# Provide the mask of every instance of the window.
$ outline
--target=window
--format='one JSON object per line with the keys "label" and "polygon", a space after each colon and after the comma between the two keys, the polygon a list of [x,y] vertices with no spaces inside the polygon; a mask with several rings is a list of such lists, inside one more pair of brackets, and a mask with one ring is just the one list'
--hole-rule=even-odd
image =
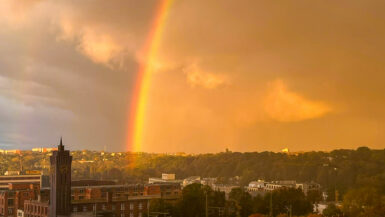
{"label": "window", "polygon": [[83,196],[79,196],[79,200],[84,200],[85,197]]}
{"label": "window", "polygon": [[8,208],[8,214],[13,214],[13,208]]}
{"label": "window", "polygon": [[87,206],[83,206],[83,212],[87,212]]}
{"label": "window", "polygon": [[94,204],[93,207],[93,211],[96,212],[96,204]]}
{"label": "window", "polygon": [[76,206],[73,207],[73,212],[77,212],[78,210]]}
{"label": "window", "polygon": [[116,209],[116,205],[114,203],[112,206],[112,211],[115,211]]}
{"label": "window", "polygon": [[142,210],[143,206],[143,204],[141,203],[139,203],[139,210]]}
{"label": "window", "polygon": [[104,204],[102,204],[102,210],[106,210],[106,205]]}
{"label": "window", "polygon": [[121,203],[121,210],[125,210],[125,204],[123,203]]}
{"label": "window", "polygon": [[130,211],[130,217],[133,217],[134,216],[132,211],[131,213]]}
{"label": "window", "polygon": [[8,199],[8,206],[13,206],[14,202],[14,199]]}
{"label": "window", "polygon": [[134,204],[132,203],[130,203],[130,210],[133,210],[134,208]]}

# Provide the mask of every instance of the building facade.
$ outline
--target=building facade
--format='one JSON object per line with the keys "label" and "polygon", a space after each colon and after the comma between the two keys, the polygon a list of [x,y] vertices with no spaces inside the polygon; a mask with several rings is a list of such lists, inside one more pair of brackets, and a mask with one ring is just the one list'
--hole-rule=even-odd
{"label": "building facade", "polygon": [[58,151],[54,151],[50,157],[50,181],[51,185],[50,198],[50,217],[65,216],[69,216],[71,212],[71,206],[70,208],[71,200],[71,172],[72,156],[70,156],[70,152],[67,150],[65,150],[61,139],[58,147]]}
{"label": "building facade", "polygon": [[4,190],[0,191],[0,216],[4,216],[15,217],[17,216],[17,210],[22,209],[24,209],[24,205],[25,201],[37,198],[40,190],[39,185],[33,184],[9,184],[9,186],[8,190]]}

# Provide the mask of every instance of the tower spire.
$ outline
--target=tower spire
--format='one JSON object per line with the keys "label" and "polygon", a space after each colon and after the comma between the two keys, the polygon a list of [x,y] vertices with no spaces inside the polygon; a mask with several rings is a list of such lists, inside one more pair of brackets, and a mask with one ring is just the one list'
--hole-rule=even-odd
{"label": "tower spire", "polygon": [[63,147],[62,136],[60,139],[60,143],[58,147],[59,152],[60,151],[64,151],[64,145]]}

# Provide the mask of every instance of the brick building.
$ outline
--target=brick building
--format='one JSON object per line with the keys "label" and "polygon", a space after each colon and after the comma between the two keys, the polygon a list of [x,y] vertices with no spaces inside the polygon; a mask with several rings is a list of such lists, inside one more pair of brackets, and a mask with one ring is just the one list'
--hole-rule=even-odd
{"label": "brick building", "polygon": [[69,151],[65,150],[61,140],[57,151],[54,151],[50,159],[51,165],[51,173],[50,177],[51,183],[51,188],[40,188],[40,183],[32,180],[33,184],[19,183],[15,183],[8,184],[7,190],[0,191],[0,216],[7,217],[41,217],[74,216],[115,217],[142,217],[148,210],[150,200],[160,198],[171,201],[176,201],[181,195],[181,185],[177,183],[169,183],[121,185],[116,185],[114,182],[108,181],[83,180],[71,182],[71,164],[72,158]]}
{"label": "brick building", "polygon": [[17,210],[20,209],[24,209],[24,205],[25,201],[32,199],[37,199],[40,192],[40,188],[39,185],[33,184],[9,184],[8,190],[4,190],[0,191],[0,216],[7,216],[11,217],[12,216],[16,217],[17,215]]}

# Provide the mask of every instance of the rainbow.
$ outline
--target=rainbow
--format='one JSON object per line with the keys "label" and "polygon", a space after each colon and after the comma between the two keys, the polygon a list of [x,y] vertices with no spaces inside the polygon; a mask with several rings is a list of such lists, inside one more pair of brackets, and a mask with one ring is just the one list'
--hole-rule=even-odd
{"label": "rainbow", "polygon": [[145,112],[149,94],[149,90],[153,68],[161,39],[162,33],[166,23],[166,19],[173,0],[159,0],[159,4],[152,24],[151,29],[144,47],[144,61],[140,66],[137,75],[132,96],[129,117],[128,123],[127,144],[128,150],[136,152],[140,152],[143,140],[143,132],[145,120]]}

